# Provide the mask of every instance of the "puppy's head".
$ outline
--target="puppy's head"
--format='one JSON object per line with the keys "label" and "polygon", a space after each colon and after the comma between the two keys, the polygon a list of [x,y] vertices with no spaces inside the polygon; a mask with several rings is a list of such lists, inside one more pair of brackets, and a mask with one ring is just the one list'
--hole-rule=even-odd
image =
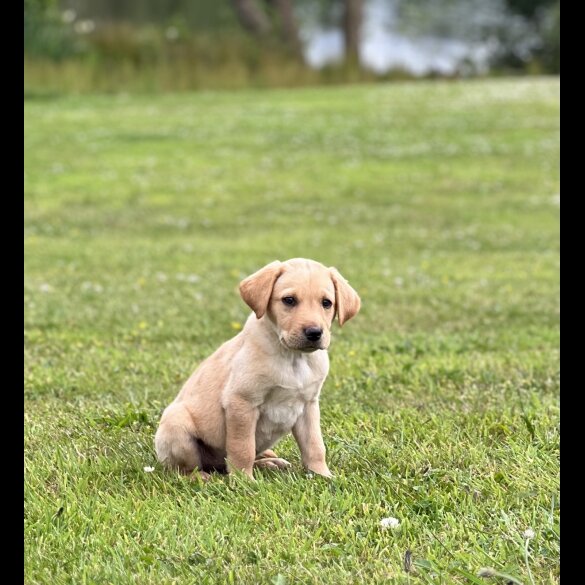
{"label": "puppy's head", "polygon": [[357,314],[360,308],[360,297],[335,268],[328,268],[315,261],[303,259],[293,259],[285,262],[276,261],[269,264],[240,283],[240,292],[243,299],[255,313],[258,319],[266,316],[275,326],[281,343],[287,348],[308,352],[329,348],[331,325],[336,314],[340,325]]}

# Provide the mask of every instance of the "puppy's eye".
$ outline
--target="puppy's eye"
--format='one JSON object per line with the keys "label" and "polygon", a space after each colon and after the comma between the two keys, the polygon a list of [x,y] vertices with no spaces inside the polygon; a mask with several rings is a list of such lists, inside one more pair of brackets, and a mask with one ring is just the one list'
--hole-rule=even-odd
{"label": "puppy's eye", "polygon": [[332,302],[328,299],[323,299],[322,302],[322,306],[326,309],[328,309],[332,307]]}
{"label": "puppy's eye", "polygon": [[283,303],[288,306],[295,306],[296,304],[296,299],[293,297],[289,297],[284,297],[282,300]]}

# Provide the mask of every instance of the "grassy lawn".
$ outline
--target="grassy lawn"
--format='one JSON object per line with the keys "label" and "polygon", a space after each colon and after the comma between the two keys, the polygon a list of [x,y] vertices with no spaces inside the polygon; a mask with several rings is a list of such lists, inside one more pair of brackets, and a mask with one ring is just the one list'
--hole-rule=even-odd
{"label": "grassy lawn", "polygon": [[[503,577],[477,577],[482,567],[508,574],[523,585],[559,582],[559,81],[545,79],[403,84],[287,91],[188,94],[151,97],[104,96],[25,101],[25,577],[27,583],[197,584],[506,583]],[[322,425],[333,481],[305,475],[294,440],[287,438],[275,450],[294,464],[291,472],[259,472],[257,484],[216,476],[205,486],[162,471],[154,459],[153,438],[159,416],[199,361],[238,330],[249,311],[236,292],[239,280],[271,260],[305,256],[337,267],[363,297],[362,313],[333,335],[330,376],[322,393]],[[383,529],[381,519],[394,516],[401,525]],[[522,534],[531,527],[536,536],[527,541]],[[411,555],[410,572],[405,571],[405,552]]]}

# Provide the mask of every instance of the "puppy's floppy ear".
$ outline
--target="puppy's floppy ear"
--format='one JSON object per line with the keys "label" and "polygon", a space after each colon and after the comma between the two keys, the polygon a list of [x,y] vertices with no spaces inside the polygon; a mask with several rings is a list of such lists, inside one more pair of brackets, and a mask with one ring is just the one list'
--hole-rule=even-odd
{"label": "puppy's floppy ear", "polygon": [[357,314],[360,309],[361,301],[356,291],[352,288],[344,277],[334,267],[330,267],[331,277],[335,288],[336,302],[336,310],[337,316],[340,326]]}
{"label": "puppy's floppy ear", "polygon": [[254,312],[259,320],[264,315],[267,309],[276,279],[282,274],[283,266],[280,261],[274,261],[243,280],[239,286],[241,297]]}

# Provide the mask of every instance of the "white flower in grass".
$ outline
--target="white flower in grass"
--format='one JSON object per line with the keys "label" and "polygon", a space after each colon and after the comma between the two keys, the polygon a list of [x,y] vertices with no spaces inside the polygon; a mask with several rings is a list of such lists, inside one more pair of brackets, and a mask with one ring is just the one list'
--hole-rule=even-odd
{"label": "white flower in grass", "polygon": [[535,537],[535,533],[533,529],[532,528],[528,528],[523,532],[523,536],[524,538],[529,540],[534,538]]}
{"label": "white flower in grass", "polygon": [[493,569],[489,567],[484,567],[479,570],[478,575],[480,577],[493,577],[497,576],[497,572]]}
{"label": "white flower in grass", "polygon": [[146,466],[142,469],[144,469],[144,472],[149,473],[153,472],[155,469],[155,467],[150,466]]}
{"label": "white flower in grass", "polygon": [[389,517],[381,519],[379,523],[381,528],[385,530],[390,528],[391,529],[397,529],[400,525],[400,521],[396,518],[392,517]]}

